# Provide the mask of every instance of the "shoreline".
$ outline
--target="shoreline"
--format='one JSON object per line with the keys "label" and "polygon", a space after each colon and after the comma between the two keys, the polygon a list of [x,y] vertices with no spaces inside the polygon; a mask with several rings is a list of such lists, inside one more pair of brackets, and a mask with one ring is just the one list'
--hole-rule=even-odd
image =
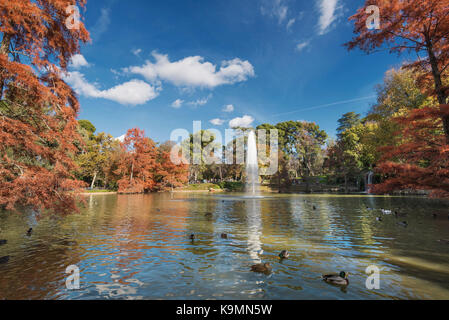
{"label": "shoreline", "polygon": [[118,192],[112,191],[110,192],[94,192],[88,193],[90,192],[84,192],[78,194],[84,196],[93,195],[105,195],[114,194],[118,194]]}

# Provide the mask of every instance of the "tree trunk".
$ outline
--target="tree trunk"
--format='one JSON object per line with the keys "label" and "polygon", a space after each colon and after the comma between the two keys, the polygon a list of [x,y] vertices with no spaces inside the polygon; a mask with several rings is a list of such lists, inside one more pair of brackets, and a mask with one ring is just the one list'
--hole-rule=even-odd
{"label": "tree trunk", "polygon": [[97,172],[95,172],[94,175],[91,185],[90,189],[92,190],[94,187],[97,175]]}
{"label": "tree trunk", "polygon": [[347,174],[344,175],[345,185],[345,193],[348,193],[348,183]]}
{"label": "tree trunk", "polygon": [[[9,48],[11,40],[11,36],[12,35],[4,33],[3,38],[0,47],[0,54],[8,56],[9,52]],[[0,100],[1,100],[3,96],[3,92],[5,81],[6,80],[2,77],[0,77]],[[0,68],[0,73],[1,75],[2,71]]]}
{"label": "tree trunk", "polygon": [[133,174],[134,166],[134,162],[132,162],[131,172],[130,177],[130,184],[132,184],[133,180]]}
{"label": "tree trunk", "polygon": [[[433,76],[434,79],[435,89],[437,96],[438,101],[441,105],[445,105],[447,101],[447,96],[444,89],[441,77],[441,72],[438,66],[438,61],[433,50],[433,45],[428,35],[426,35],[426,45]],[[442,116],[443,127],[446,138],[446,143],[449,144],[449,116]]]}

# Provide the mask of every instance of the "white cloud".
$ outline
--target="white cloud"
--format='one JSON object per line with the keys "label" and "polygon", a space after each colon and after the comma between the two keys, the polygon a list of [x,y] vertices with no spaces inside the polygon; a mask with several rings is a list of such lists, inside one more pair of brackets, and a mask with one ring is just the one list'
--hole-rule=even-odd
{"label": "white cloud", "polygon": [[164,55],[153,52],[152,54],[156,62],[147,61],[143,66],[132,66],[123,70],[127,72],[141,75],[150,82],[166,81],[176,86],[192,88],[198,87],[203,88],[214,88],[221,85],[232,84],[245,81],[249,78],[255,75],[253,66],[247,61],[243,61],[238,58],[231,60],[222,62],[220,67],[217,71],[217,66],[210,62],[204,61],[204,58],[199,56],[192,56],[173,62],[169,60],[168,55]]}
{"label": "white cloud", "polygon": [[137,56],[141,55],[139,54],[142,53],[142,49],[139,48],[139,49],[132,50],[132,53]]}
{"label": "white cloud", "polygon": [[208,103],[208,101],[212,98],[212,94],[207,95],[209,96],[196,100],[197,101],[188,102],[188,104],[196,107],[198,106],[202,106]]}
{"label": "white cloud", "polygon": [[184,101],[185,100],[178,99],[174,101],[171,106],[174,108],[179,108],[183,105]]}
{"label": "white cloud", "polygon": [[211,123],[214,125],[219,126],[223,125],[223,124],[225,121],[221,119],[218,118],[210,120],[210,124]]}
{"label": "white cloud", "polygon": [[89,65],[89,64],[83,55],[79,54],[76,54],[72,56],[69,63],[69,66],[75,69],[79,69],[82,67],[88,67]]}
{"label": "white cloud", "polygon": [[323,35],[329,31],[332,24],[338,17],[338,11],[341,7],[338,6],[338,1],[340,0],[320,0],[319,5],[320,14],[319,23],[319,35]]}
{"label": "white cloud", "polygon": [[238,117],[233,119],[229,122],[229,126],[232,128],[241,127],[247,128],[251,126],[255,119],[251,116],[247,115],[242,116],[244,117]]}
{"label": "white cloud", "polygon": [[286,19],[288,12],[288,7],[284,2],[284,0],[268,0],[270,1],[265,1],[265,4],[261,6],[261,10],[262,14],[276,18],[280,24]]}
{"label": "white cloud", "polygon": [[296,49],[295,47],[296,51],[300,52],[309,46],[310,42],[308,41],[307,41],[297,44]]}
{"label": "white cloud", "polygon": [[106,90],[100,90],[95,85],[91,84],[85,79],[84,75],[77,71],[70,72],[63,78],[67,83],[72,86],[77,93],[86,97],[97,98],[102,98],[114,101],[124,105],[138,105],[143,104],[157,97],[161,88],[156,88],[140,80],[132,80]]}
{"label": "white cloud", "polygon": [[235,108],[234,107],[231,103],[230,105],[226,105],[223,109],[224,112],[229,112],[229,113],[233,112]]}
{"label": "white cloud", "polygon": [[110,8],[101,8],[101,13],[99,18],[95,24],[91,29],[91,39],[96,40],[98,40],[101,36],[101,35],[107,31],[111,21],[110,16]]}
{"label": "white cloud", "polygon": [[286,26],[286,29],[289,30],[290,30],[290,29],[296,21],[296,18],[293,18],[289,20]]}

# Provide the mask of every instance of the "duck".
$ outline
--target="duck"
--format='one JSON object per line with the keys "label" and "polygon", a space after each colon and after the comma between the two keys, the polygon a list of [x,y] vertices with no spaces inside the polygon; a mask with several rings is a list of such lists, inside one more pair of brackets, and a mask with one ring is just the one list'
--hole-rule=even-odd
{"label": "duck", "polygon": [[408,227],[408,225],[407,221],[401,221],[403,222],[398,222],[397,225],[407,228],[405,227]]}
{"label": "duck", "polygon": [[190,238],[192,241],[195,240],[195,236],[196,235],[192,234],[191,233]]}
{"label": "duck", "polygon": [[27,236],[31,236],[32,232],[33,232],[33,228],[30,228],[27,232]]}
{"label": "duck", "polygon": [[8,256],[3,256],[5,257],[0,257],[0,264],[4,264],[8,262],[10,257]]}
{"label": "duck", "polygon": [[382,213],[387,215],[392,214],[392,211],[390,210],[385,209],[381,209]]}
{"label": "duck", "polygon": [[366,209],[369,211],[375,210],[374,209],[367,206],[366,205]]}
{"label": "duck", "polygon": [[445,239],[441,239],[439,240],[438,241],[438,242],[446,244],[449,244],[449,240]]}
{"label": "duck", "polygon": [[289,256],[289,252],[286,250],[282,250],[280,254],[279,255],[280,258],[283,259],[287,259]]}
{"label": "duck", "polygon": [[228,239],[228,235],[226,233],[222,233],[221,236],[222,239]]}
{"label": "duck", "polygon": [[346,286],[349,284],[348,275],[350,274],[343,271],[342,271],[338,274],[332,274],[322,275],[322,279],[326,282],[332,284],[342,286]]}
{"label": "duck", "polygon": [[3,245],[7,244],[7,240],[0,240],[0,246]]}
{"label": "duck", "polygon": [[271,273],[272,269],[271,265],[268,263],[259,263],[261,264],[256,264],[250,267],[252,272],[263,273]]}
{"label": "duck", "polygon": [[376,219],[377,221],[382,222],[383,221],[382,217],[376,217]]}
{"label": "duck", "polygon": [[317,209],[315,205],[313,206],[313,210],[316,210]]}

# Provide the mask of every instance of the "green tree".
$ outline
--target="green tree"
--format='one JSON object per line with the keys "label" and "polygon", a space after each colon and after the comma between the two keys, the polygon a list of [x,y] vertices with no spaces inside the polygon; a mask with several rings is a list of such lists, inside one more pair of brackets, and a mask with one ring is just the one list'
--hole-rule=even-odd
{"label": "green tree", "polygon": [[110,163],[114,158],[113,154],[119,151],[119,142],[112,137],[111,135],[103,133],[95,134],[95,127],[87,120],[82,120],[79,124],[80,130],[85,140],[84,143],[84,147],[82,153],[77,156],[76,160],[78,167],[78,176],[83,180],[90,183],[90,189],[94,188],[96,182],[99,177],[105,181],[107,175],[106,173]]}
{"label": "green tree", "polygon": [[343,132],[348,129],[361,123],[360,114],[353,112],[348,112],[343,115],[338,121],[339,125],[337,129],[337,136],[340,137]]}

